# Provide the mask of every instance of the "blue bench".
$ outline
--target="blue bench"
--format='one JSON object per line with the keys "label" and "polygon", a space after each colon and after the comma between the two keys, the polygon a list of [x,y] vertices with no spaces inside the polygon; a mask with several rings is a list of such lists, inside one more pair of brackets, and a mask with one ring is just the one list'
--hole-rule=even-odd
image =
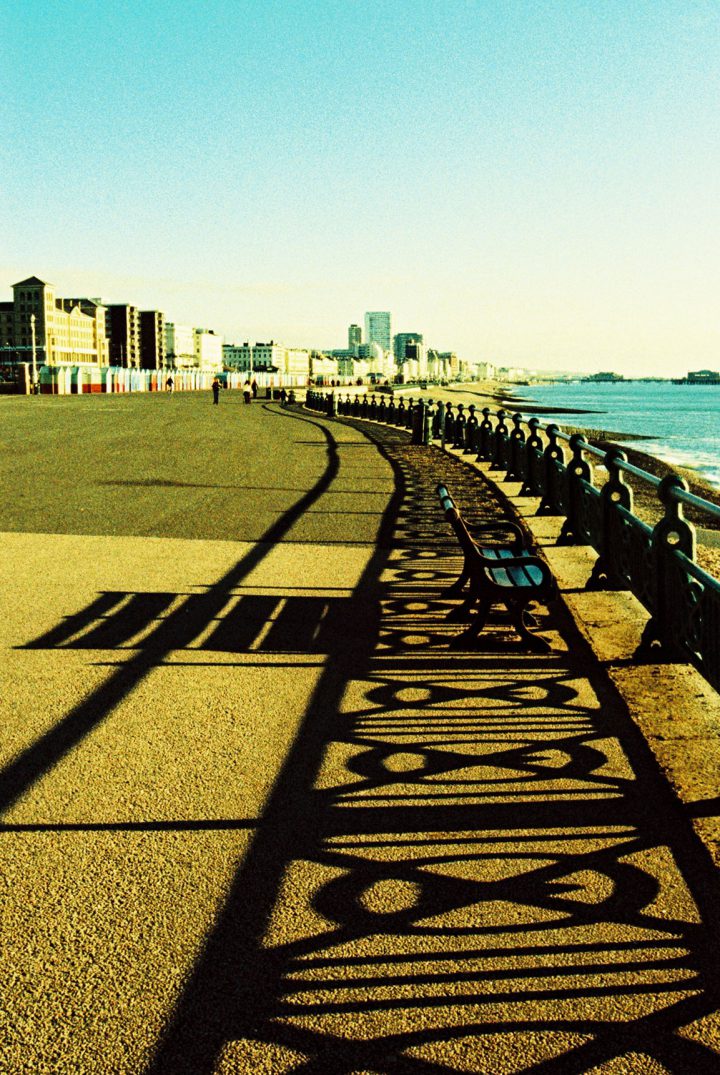
{"label": "blue bench", "polygon": [[447,487],[440,483],[437,491],[445,517],[452,527],[463,554],[463,566],[460,576],[444,594],[451,596],[460,595],[469,583],[468,594],[460,607],[451,611],[447,619],[454,621],[466,621],[470,624],[451,644],[459,646],[474,642],[485,627],[491,608],[498,603],[505,606],[524,646],[534,651],[547,651],[550,647],[546,640],[528,630],[535,622],[526,609],[531,602],[537,601],[545,604],[556,595],[557,588],[549,567],[525,548],[521,528],[514,523],[500,520],[470,527],[464,521]]}

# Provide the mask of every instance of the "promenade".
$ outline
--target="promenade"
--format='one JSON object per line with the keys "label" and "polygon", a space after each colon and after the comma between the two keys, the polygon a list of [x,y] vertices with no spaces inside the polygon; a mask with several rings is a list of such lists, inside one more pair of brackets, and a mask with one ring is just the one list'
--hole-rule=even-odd
{"label": "promenade", "polygon": [[[433,490],[442,478],[469,515],[501,514],[502,502],[462,460],[411,444],[397,429],[318,415],[226,392],[214,408],[208,394],[0,399],[2,586],[0,590],[0,829],[2,904],[0,1072],[219,1075],[244,1072],[363,1073],[707,1073],[720,1071],[720,907],[714,822],[719,811],[714,763],[683,779],[649,739],[652,719],[690,691],[717,734],[717,695],[670,667],[645,670],[660,685],[653,699],[622,652],[606,657],[632,617],[622,595],[596,595],[585,609],[570,550],[553,549],[549,522],[535,530],[538,543],[561,578],[566,600],[538,613],[540,631],[553,647],[548,654],[523,653],[505,624],[494,624],[473,652],[447,648],[462,628],[444,620],[452,602],[439,595],[461,566]],[[605,652],[590,645],[594,616]]]}

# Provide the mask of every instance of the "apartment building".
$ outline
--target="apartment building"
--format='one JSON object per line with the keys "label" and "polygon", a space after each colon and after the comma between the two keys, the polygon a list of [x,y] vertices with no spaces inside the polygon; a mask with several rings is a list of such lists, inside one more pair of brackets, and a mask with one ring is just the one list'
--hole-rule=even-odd
{"label": "apartment building", "polygon": [[353,355],[357,356],[359,347],[362,343],[362,331],[360,326],[356,324],[350,324],[348,331],[348,349]]}
{"label": "apartment building", "polygon": [[141,366],[141,322],[139,309],[132,305],[108,304],[106,318],[109,352],[110,365],[129,368]]}
{"label": "apartment building", "polygon": [[393,343],[394,356],[397,364],[402,365],[408,359],[419,359],[421,353],[424,347],[424,339],[422,334],[418,333],[399,333],[394,336]]}
{"label": "apartment building", "polygon": [[290,376],[295,380],[307,379],[311,370],[311,352],[303,348],[288,348],[272,340],[268,342],[258,342],[254,344],[247,342],[241,345],[224,345],[223,350],[223,359],[226,365],[247,373],[258,371],[277,372]]}
{"label": "apartment building", "polygon": [[191,368],[195,366],[195,347],[194,330],[191,326],[168,322],[165,326],[166,358],[169,366],[177,368]]}
{"label": "apartment building", "polygon": [[165,317],[163,312],[155,310],[140,311],[140,327],[141,367],[147,369],[163,369],[166,364],[166,350]]}
{"label": "apartment building", "polygon": [[211,330],[203,329],[194,329],[194,350],[196,367],[202,370],[217,371],[223,370],[223,337],[216,334]]}
{"label": "apartment building", "polygon": [[388,352],[391,350],[391,313],[387,311],[373,311],[365,313],[365,339],[368,344],[375,343],[379,344],[383,351]]}
{"label": "apartment building", "polygon": [[14,303],[6,300],[0,303],[0,359],[5,362],[11,361],[14,351],[13,345],[14,337]]}
{"label": "apartment building", "polygon": [[108,358],[108,348],[106,334],[106,307],[99,299],[81,298],[57,298],[53,285],[34,276],[13,285],[13,303],[3,303],[0,333],[3,337],[2,345],[13,357],[14,361],[36,361],[37,365],[80,364],[106,365]]}

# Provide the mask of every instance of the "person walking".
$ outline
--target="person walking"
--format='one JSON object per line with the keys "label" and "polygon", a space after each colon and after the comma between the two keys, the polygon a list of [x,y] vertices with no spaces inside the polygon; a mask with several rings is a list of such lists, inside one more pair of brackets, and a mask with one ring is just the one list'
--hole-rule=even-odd
{"label": "person walking", "polygon": [[214,406],[219,404],[220,382],[218,377],[216,376],[212,382],[213,402]]}
{"label": "person walking", "polygon": [[244,401],[245,404],[250,404],[252,397],[252,388],[250,382],[246,381],[243,387],[243,391]]}
{"label": "person walking", "polygon": [[172,376],[168,376],[166,383],[166,390],[172,395],[174,388],[174,381]]}
{"label": "person walking", "polygon": [[251,387],[252,395],[253,399],[257,398],[258,390],[258,386],[256,381],[254,377],[251,383]]}

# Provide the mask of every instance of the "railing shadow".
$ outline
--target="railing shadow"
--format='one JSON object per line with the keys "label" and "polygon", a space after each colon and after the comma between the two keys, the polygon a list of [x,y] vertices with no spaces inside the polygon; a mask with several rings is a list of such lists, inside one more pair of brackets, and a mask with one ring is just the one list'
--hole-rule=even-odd
{"label": "railing shadow", "polygon": [[[94,643],[113,640],[117,646],[127,643],[150,623],[151,629],[142,646],[117,668],[111,676],[9,763],[0,773],[0,810],[6,810],[104,720],[137,685],[173,651],[191,645],[197,636],[199,621],[195,610],[200,608],[206,624],[220,615],[236,589],[277,543],[283,540],[294,523],[329,489],[339,470],[337,443],[324,425],[314,422],[324,435],[327,458],[325,470],[313,487],[300,497],[293,506],[274,522],[251,549],[202,595],[194,595],[171,606],[177,594],[129,595],[117,591],[100,595],[89,607],[69,617],[41,637],[30,642],[28,648],[44,648],[66,645],[86,629],[95,634]],[[125,602],[122,615],[108,615],[114,610],[117,614],[121,602]],[[168,613],[164,618],[157,618],[164,610]]]}
{"label": "railing shadow", "polygon": [[611,688],[554,618],[546,621],[558,644],[547,657],[508,648],[506,627],[499,623],[493,648],[450,652],[446,645],[458,627],[447,623],[439,591],[458,573],[456,553],[440,532],[433,485],[453,467],[453,487],[462,499],[462,464],[444,461],[442,475],[396,435],[372,433],[396,469],[397,491],[378,547],[342,614],[356,625],[354,644],[333,647],[219,919],[196,963],[149,1071],[156,1073],[212,1072],[220,1061],[239,1071],[260,1063],[298,1072],[492,1070],[499,1050],[527,1057],[526,1071],[584,1071],[622,1056],[652,1058],[672,1070],[716,1071],[717,1054],[678,1029],[717,1007],[717,888],[708,863]]}
{"label": "railing shadow", "polygon": [[497,1070],[498,1055],[538,1072],[582,1072],[617,1059],[640,1057],[674,1071],[716,1072],[718,1054],[680,1029],[717,1009],[718,890],[711,866],[608,682],[555,614],[542,613],[541,628],[553,635],[553,653],[522,653],[501,619],[490,625],[479,650],[449,650],[459,627],[445,618],[453,603],[441,595],[461,567],[454,540],[444,530],[433,489],[450,474],[454,494],[471,523],[502,510],[461,462],[414,449],[396,430],[363,430],[392,464],[397,482],[374,552],[351,596],[243,592],[243,580],[264,554],[331,484],[338,471],[337,445],[327,431],[328,466],[320,482],[222,579],[204,594],[109,592],[28,644],[31,648],[119,650],[123,661],[109,679],[0,775],[0,801],[7,807],[97,725],[144,676],[178,649],[206,664],[212,653],[237,654],[240,669],[250,654],[321,654],[324,664],[300,727],[260,817],[138,822],[129,829],[252,828],[254,834],[210,935],[192,968],[148,1072],[178,1075],[253,1068],[323,1073]]}

